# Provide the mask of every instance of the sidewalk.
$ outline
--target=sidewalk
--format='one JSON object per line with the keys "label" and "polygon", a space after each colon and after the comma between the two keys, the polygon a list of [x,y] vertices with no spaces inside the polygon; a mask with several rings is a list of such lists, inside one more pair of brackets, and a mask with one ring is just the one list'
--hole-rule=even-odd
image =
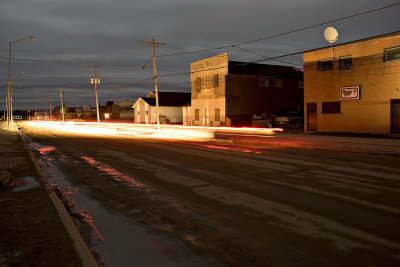
{"label": "sidewalk", "polygon": [[46,189],[45,184],[32,161],[27,147],[14,124],[9,131],[5,122],[0,122],[0,170],[3,183],[9,178],[4,179],[5,176],[11,176],[13,186],[0,186],[0,266],[83,266],[72,241],[52,202],[49,197],[50,192]]}

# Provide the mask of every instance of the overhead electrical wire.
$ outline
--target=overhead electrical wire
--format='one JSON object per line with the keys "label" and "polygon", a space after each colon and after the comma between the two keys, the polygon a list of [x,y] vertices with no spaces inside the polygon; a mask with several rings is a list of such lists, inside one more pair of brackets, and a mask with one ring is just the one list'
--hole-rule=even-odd
{"label": "overhead electrical wire", "polygon": [[[314,28],[332,23],[341,21],[375,12],[394,7],[399,6],[400,2],[399,2],[362,12],[347,16],[327,21],[304,27],[288,31],[259,38],[239,43],[226,45],[218,47],[197,50],[191,51],[160,55],[157,56],[158,58],[165,57],[184,55],[197,53],[223,49],[228,48],[234,48],[240,46],[273,38],[279,37],[290,34]],[[13,58],[14,60],[29,61],[34,61],[48,63],[61,63],[74,64],[87,65],[92,63],[83,62],[79,62],[63,60],[55,60],[53,61],[49,60],[35,59],[17,58]],[[137,67],[143,70],[152,58],[151,58],[144,64],[122,64],[106,63],[100,65],[115,66],[120,66]],[[0,57],[0,59],[9,59],[4,57]]]}
{"label": "overhead electrical wire", "polygon": [[[86,66],[93,64],[94,63],[76,61],[66,60],[51,60],[39,59],[19,58],[10,58],[13,60],[19,61],[38,62],[48,64],[70,64]],[[135,67],[141,69],[143,69],[144,64],[125,64],[107,63],[103,63],[100,65],[104,66],[115,67]],[[8,57],[0,57],[0,59],[6,60],[10,60],[9,59]]]}
{"label": "overhead electrical wire", "polygon": [[261,41],[286,35],[302,31],[314,28],[332,23],[337,22],[364,15],[400,5],[400,1],[396,3],[392,4],[362,12],[355,14],[323,22],[309,26],[304,27],[292,30],[277,34],[267,36],[239,43],[221,46],[219,47],[204,49],[177,53],[167,54],[156,56],[159,57],[166,57],[184,55],[197,53],[223,49],[230,48],[234,48],[234,47]]}

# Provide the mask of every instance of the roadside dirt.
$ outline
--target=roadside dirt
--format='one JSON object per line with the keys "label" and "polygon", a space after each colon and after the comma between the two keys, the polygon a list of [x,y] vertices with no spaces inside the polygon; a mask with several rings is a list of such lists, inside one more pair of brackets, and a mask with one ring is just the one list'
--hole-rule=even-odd
{"label": "roadside dirt", "polygon": [[12,266],[81,266],[80,260],[71,242],[57,213],[47,195],[43,193],[43,189],[37,187],[25,191],[13,192],[9,189],[0,191],[0,213],[2,218],[0,221],[1,236],[0,234],[0,263]]}
{"label": "roadside dirt", "polygon": [[50,200],[42,180],[36,171],[27,151],[25,145],[17,132],[11,133],[12,134],[1,132],[0,142],[2,151],[2,161],[6,160],[15,159],[3,170],[7,170],[20,186],[16,187],[0,188],[0,266],[81,266],[81,262],[74,248],[71,240],[58,215],[56,210]]}

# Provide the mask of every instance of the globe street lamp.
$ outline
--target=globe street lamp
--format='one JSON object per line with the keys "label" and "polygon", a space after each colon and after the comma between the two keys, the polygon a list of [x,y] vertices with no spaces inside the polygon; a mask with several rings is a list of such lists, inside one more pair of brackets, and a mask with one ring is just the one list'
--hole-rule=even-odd
{"label": "globe street lamp", "polygon": [[12,109],[12,82],[11,65],[12,45],[16,43],[29,38],[30,39],[34,40],[37,38],[34,36],[29,36],[18,39],[19,40],[9,42],[9,78],[7,84],[7,89],[8,93],[7,102],[7,121],[8,129],[10,128],[10,124],[11,124],[13,120]]}

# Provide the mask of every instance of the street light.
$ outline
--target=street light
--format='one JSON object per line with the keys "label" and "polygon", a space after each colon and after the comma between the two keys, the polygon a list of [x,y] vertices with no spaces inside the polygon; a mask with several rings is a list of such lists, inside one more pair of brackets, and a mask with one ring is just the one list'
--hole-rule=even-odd
{"label": "street light", "polygon": [[11,65],[12,45],[16,43],[26,39],[30,39],[35,40],[36,38],[36,36],[28,36],[19,39],[15,41],[10,41],[9,44],[9,78],[7,84],[8,97],[7,99],[8,103],[7,108],[7,120],[8,130],[13,119],[12,110],[12,82]]}

